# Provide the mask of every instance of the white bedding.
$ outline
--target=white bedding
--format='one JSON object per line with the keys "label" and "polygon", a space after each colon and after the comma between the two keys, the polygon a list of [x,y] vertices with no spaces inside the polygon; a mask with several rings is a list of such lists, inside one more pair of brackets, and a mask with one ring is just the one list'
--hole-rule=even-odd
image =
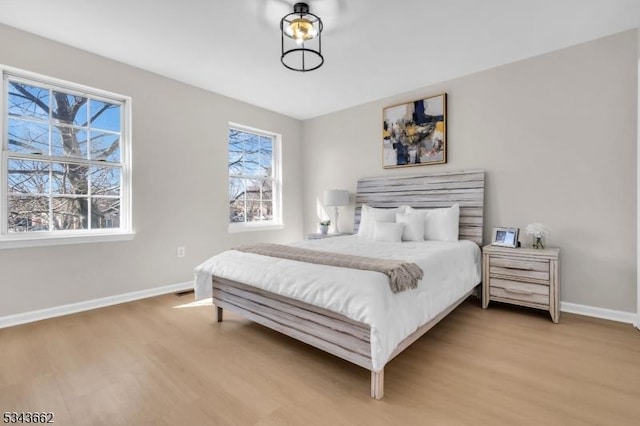
{"label": "white bedding", "polygon": [[344,236],[317,240],[304,241],[292,245],[320,250],[382,258],[389,258],[414,262],[424,270],[424,277],[415,289],[393,294],[390,289],[387,276],[381,273],[297,262],[230,250],[210,258],[195,269],[195,290],[196,300],[211,297],[212,291],[211,278],[212,274],[247,284],[340,313],[354,320],[367,324],[371,327],[372,364],[375,371],[382,369],[398,344],[414,331],[444,310],[481,281],[481,253],[478,245],[470,241],[443,242],[435,241],[391,243],[366,240],[357,236]]}

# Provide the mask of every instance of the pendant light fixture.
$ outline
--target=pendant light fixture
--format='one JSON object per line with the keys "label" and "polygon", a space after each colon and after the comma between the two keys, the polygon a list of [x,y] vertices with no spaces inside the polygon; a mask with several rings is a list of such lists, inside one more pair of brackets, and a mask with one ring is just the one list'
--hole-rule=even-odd
{"label": "pendant light fixture", "polygon": [[317,16],[310,13],[308,4],[300,2],[294,5],[293,9],[293,13],[288,14],[282,18],[280,24],[282,43],[282,48],[281,61],[286,68],[296,71],[305,72],[314,70],[323,65],[324,59],[321,52],[321,35],[323,28],[322,20]]}

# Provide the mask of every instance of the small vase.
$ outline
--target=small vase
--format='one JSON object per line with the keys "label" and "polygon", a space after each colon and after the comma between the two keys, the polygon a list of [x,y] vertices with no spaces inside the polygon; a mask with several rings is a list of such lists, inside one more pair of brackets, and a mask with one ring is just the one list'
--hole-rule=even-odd
{"label": "small vase", "polygon": [[329,226],[327,225],[321,225],[320,230],[322,235],[327,235],[328,233]]}
{"label": "small vase", "polygon": [[538,249],[544,249],[543,240],[541,236],[540,237],[534,236],[533,239],[533,248]]}

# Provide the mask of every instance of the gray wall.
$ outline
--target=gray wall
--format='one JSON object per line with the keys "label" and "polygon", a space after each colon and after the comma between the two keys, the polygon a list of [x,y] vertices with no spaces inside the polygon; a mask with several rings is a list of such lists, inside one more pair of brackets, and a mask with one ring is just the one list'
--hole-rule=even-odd
{"label": "gray wall", "polygon": [[[486,170],[485,219],[485,243],[489,243],[492,226],[514,226],[523,229],[530,222],[541,222],[552,228],[547,245],[561,247],[561,301],[630,312],[636,311],[636,161],[638,32],[634,30],[522,61],[306,121],[303,126],[303,140],[305,231],[311,232],[317,229],[317,201],[325,188],[355,189],[356,180],[361,177],[425,173],[439,171],[477,168]],[[383,171],[381,165],[381,115],[383,107],[435,94],[448,92],[448,164]],[[340,226],[343,230],[352,227],[353,206],[342,210]],[[520,240],[529,245],[531,241],[523,234]],[[388,78],[403,78],[400,68],[397,75]]]}
{"label": "gray wall", "polygon": [[[0,250],[0,317],[25,312],[192,280],[194,267],[213,254],[249,240],[283,242],[302,238],[302,211],[301,123],[297,120],[246,104],[4,26],[0,25],[0,63],[130,96],[133,100],[133,216],[136,235],[134,241]],[[283,178],[284,230],[228,234],[227,175],[227,128],[230,121],[283,134]],[[180,245],[186,247],[186,258],[177,259],[175,249]]]}
{"label": "gray wall", "polygon": [[[355,190],[355,181],[361,177],[479,168],[487,171],[485,243],[492,226],[524,226],[536,220],[551,226],[548,244],[561,247],[561,301],[625,311],[635,311],[636,231],[637,31],[631,31],[382,100],[300,123],[296,120],[0,25],[0,63],[131,96],[133,100],[134,227],[137,233],[134,241],[36,248],[0,250],[0,317],[191,280],[193,267],[214,253],[247,241],[289,242],[317,229],[318,198],[327,187]],[[284,231],[227,234],[226,130],[230,121],[283,134]],[[448,124],[449,162],[444,165],[393,170],[381,169],[380,116],[383,107],[445,91],[449,94]],[[353,206],[341,211],[341,230],[352,226]],[[187,257],[176,259],[176,246],[186,246]]]}

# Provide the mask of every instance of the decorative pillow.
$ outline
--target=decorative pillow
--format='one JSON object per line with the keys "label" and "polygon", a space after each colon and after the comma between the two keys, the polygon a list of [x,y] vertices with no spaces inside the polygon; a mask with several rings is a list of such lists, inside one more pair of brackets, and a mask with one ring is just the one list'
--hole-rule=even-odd
{"label": "decorative pillow", "polygon": [[426,216],[425,235],[425,239],[429,240],[444,241],[458,241],[459,233],[459,205],[456,204],[449,208],[441,208],[429,210]]}
{"label": "decorative pillow", "polygon": [[373,239],[374,241],[389,242],[401,242],[402,238],[403,232],[405,225],[402,223],[384,222],[376,221],[374,224],[374,230]]}
{"label": "decorative pillow", "polygon": [[374,229],[376,222],[394,222],[396,213],[405,210],[401,207],[395,208],[375,208],[363,203],[361,211],[361,219],[357,235],[364,238],[373,239]]}
{"label": "decorative pillow", "polygon": [[425,219],[426,211],[419,211],[413,210],[406,213],[396,213],[395,218],[395,223],[401,223],[405,225],[402,236],[402,241],[424,241],[425,229]]}

